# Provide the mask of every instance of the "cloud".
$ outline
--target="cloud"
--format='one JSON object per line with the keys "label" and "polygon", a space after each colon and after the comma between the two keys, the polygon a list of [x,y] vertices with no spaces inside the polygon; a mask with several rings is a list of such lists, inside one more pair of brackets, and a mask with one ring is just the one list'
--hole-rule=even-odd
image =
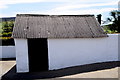
{"label": "cloud", "polygon": [[[15,4],[26,3],[31,3],[44,2],[72,2],[77,1],[77,2],[81,1],[82,3],[82,0],[0,0],[0,8],[7,8],[7,5],[11,4]],[[84,0],[87,1],[89,0]]]}
{"label": "cloud", "polygon": [[113,10],[116,10],[116,8],[103,8],[99,9],[92,9],[78,10],[67,10],[62,12],[60,11],[50,11],[47,13],[54,14],[63,14],[67,15],[70,14],[68,15],[73,14],[71,15],[80,14],[101,14],[107,12],[109,12]]}
{"label": "cloud", "polygon": [[80,3],[75,4],[63,5],[54,9],[54,11],[57,11],[62,10],[60,11],[66,10],[75,9],[86,8],[93,7],[104,6],[108,6],[117,5],[118,2],[116,1],[117,2],[113,1],[115,2],[104,3],[100,3],[92,4],[78,4]]}
{"label": "cloud", "polygon": [[3,4],[0,4],[0,9],[8,8],[7,7],[7,6]]}
{"label": "cloud", "polygon": [[44,11],[37,11],[23,12],[16,12],[13,14],[43,14],[56,15],[75,15],[88,14],[98,14],[102,13],[100,14],[107,12],[109,12],[113,10],[116,10],[118,8],[103,8],[99,9],[93,9],[79,10],[73,10],[59,11],[54,11],[50,10]]}
{"label": "cloud", "polygon": [[0,8],[3,8],[1,9],[6,8],[8,8],[6,7],[10,4],[12,4],[25,3],[28,3],[39,2],[43,0],[0,0]]}
{"label": "cloud", "polygon": [[[105,6],[108,6],[117,5],[118,1],[116,0],[113,2],[113,0],[0,0],[0,9],[9,8],[9,4],[15,4],[26,3],[30,3],[45,2],[65,2],[61,5],[56,5],[58,6],[54,5],[56,6],[50,10],[36,11],[29,11],[25,12],[21,11],[17,12],[10,12],[10,14],[4,13],[5,14],[0,14],[0,16],[4,16],[5,17],[10,16],[8,17],[12,16],[16,16],[16,14],[22,14],[20,13],[27,14],[31,14],[29,13],[34,14],[49,14],[53,15],[51,14],[58,15],[62,15],[60,14],[64,15],[68,15],[72,14],[70,15],[77,14],[98,14],[111,11],[113,10],[117,10],[118,9],[109,7],[105,8]],[[101,6],[104,8],[98,9],[93,8],[95,9],[90,8],[92,9],[88,9],[86,8],[93,7],[98,7],[96,6]]]}
{"label": "cloud", "polygon": [[[97,0],[0,0],[0,9],[7,8],[9,4],[13,4],[26,3],[31,3],[44,2],[61,2],[74,3],[84,3],[95,2],[112,2],[112,0],[99,0],[101,1]],[[84,7],[83,4],[82,6]],[[118,2],[118,1],[117,0],[117,2]],[[111,3],[111,4],[112,4],[113,3]],[[68,7],[69,7],[69,6],[68,5]]]}
{"label": "cloud", "polygon": [[0,13],[0,17],[15,17],[17,15],[13,13],[14,14],[4,14]]}

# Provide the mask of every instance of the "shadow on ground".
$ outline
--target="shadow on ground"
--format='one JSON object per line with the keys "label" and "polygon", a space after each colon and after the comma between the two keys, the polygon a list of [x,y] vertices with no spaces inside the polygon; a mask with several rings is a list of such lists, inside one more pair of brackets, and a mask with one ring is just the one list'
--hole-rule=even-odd
{"label": "shadow on ground", "polygon": [[[98,63],[90,64],[79,66],[72,67],[56,70],[50,71],[38,72],[24,73],[16,73],[16,66],[13,67],[9,72],[2,76],[2,80],[29,80],[27,79],[31,80],[46,79],[55,78],[59,77],[72,75],[82,73],[96,71],[100,70],[109,69],[117,67],[120,67],[120,63],[119,65],[120,62],[105,62],[103,63]],[[107,79],[110,80],[118,80],[116,79]],[[80,79],[78,80],[82,80],[84,79]],[[92,78],[91,80],[93,80]],[[97,78],[96,80],[98,80]]]}
{"label": "shadow on ground", "polygon": [[12,61],[16,60],[16,58],[0,58],[0,61]]}

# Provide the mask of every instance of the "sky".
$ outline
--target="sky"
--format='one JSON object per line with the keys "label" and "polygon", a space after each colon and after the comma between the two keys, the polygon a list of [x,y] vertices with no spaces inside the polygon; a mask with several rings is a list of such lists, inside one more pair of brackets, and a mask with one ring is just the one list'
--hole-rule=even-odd
{"label": "sky", "polygon": [[120,0],[0,0],[0,17],[15,17],[17,13],[18,14],[40,14],[57,15],[75,15],[90,14],[99,15],[97,14],[102,14],[102,19],[105,20],[108,16],[109,18],[110,12],[110,11],[117,10],[118,10],[118,1]]}

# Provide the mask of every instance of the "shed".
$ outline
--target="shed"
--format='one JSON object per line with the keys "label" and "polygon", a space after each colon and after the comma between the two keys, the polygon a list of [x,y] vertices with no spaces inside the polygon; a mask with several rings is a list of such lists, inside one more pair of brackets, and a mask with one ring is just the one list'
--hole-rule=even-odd
{"label": "shed", "polygon": [[[94,40],[95,39],[103,39],[108,36],[103,30],[97,20],[96,20],[94,15],[49,15],[29,14],[17,14],[15,21],[15,25],[14,27],[12,36],[15,40],[16,52],[17,72],[31,72],[42,71],[58,69],[64,68],[72,66],[80,65],[82,59],[80,59],[80,56],[82,56],[86,58],[83,54],[89,55],[85,52],[89,51],[89,44],[90,42],[95,43]],[[81,48],[86,48],[86,50],[85,51]],[[83,44],[88,44],[88,45],[84,46]],[[86,64],[84,62],[84,60],[82,64]],[[81,40],[82,38],[82,42]]]}

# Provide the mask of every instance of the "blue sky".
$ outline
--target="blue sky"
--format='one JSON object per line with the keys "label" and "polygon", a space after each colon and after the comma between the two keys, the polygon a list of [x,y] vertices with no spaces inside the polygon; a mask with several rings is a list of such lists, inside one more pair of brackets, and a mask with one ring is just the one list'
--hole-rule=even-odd
{"label": "blue sky", "polygon": [[109,15],[109,12],[115,10],[119,9],[118,8],[118,1],[120,0],[0,0],[0,17],[15,17],[17,13],[18,14],[42,14],[59,15],[72,15],[89,14],[93,14],[95,15],[100,14],[104,15],[101,17],[105,20]]}

